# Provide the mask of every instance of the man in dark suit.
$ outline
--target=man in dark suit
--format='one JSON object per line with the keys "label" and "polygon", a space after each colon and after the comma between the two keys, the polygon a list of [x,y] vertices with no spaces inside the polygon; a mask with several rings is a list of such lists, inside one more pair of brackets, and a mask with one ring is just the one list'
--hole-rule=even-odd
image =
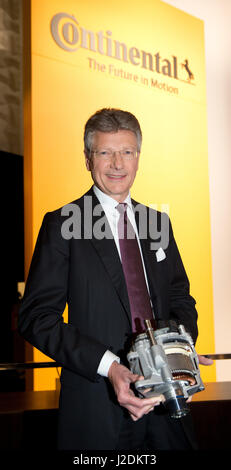
{"label": "man in dark suit", "polygon": [[[158,233],[168,241],[158,260],[157,251],[151,244],[153,240],[148,232],[146,237],[139,237],[138,228],[139,222],[137,204],[130,197],[130,189],[137,173],[142,139],[139,123],[131,113],[113,109],[103,109],[94,114],[87,122],[84,135],[86,166],[91,173],[94,183],[89,192],[71,204],[45,215],[39,234],[32,261],[19,317],[19,330],[26,340],[62,365],[58,439],[59,449],[135,450],[140,449],[188,449],[196,447],[188,419],[177,420],[171,419],[161,403],[162,397],[142,399],[135,395],[132,386],[140,377],[131,373],[127,365],[126,356],[131,335],[136,333],[132,318],[132,300],[121,252],[120,238],[118,234],[118,223],[120,216],[117,205],[125,203],[128,220],[136,234],[145,287],[148,297],[149,308],[155,318],[166,320],[173,319],[185,325],[195,342],[197,337],[197,316],[194,299],[190,296],[188,280],[174,238],[168,217],[142,207],[158,223]],[[68,323],[64,323],[62,315],[68,302]]]}

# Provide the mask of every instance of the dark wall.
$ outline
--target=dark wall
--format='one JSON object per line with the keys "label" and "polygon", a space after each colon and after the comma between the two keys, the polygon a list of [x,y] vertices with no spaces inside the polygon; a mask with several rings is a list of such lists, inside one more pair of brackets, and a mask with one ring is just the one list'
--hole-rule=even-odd
{"label": "dark wall", "polygon": [[[0,263],[2,276],[1,279],[1,308],[0,313],[1,317],[0,340],[0,362],[19,362],[24,360],[24,343],[19,337],[17,330],[17,312],[19,304],[19,295],[17,289],[17,283],[24,281],[24,229],[23,164],[23,156],[0,151],[1,177],[1,254]],[[3,373],[0,377],[0,390],[2,390]],[[11,376],[15,374],[9,372],[9,376],[13,386],[14,379]],[[4,378],[4,384],[6,384],[6,378]]]}

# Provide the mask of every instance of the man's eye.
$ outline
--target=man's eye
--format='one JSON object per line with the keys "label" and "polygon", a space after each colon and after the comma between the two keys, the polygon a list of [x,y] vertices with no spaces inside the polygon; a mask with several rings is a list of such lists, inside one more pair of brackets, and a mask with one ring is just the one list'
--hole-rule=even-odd
{"label": "man's eye", "polygon": [[122,155],[125,157],[132,157],[134,153],[134,151],[129,149],[126,149],[122,151]]}

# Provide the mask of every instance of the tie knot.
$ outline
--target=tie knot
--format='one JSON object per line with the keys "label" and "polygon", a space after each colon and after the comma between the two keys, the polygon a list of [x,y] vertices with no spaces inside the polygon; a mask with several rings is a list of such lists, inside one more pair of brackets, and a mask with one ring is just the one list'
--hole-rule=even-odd
{"label": "tie knot", "polygon": [[120,214],[124,214],[126,212],[127,208],[127,203],[121,203],[117,205],[116,208]]}

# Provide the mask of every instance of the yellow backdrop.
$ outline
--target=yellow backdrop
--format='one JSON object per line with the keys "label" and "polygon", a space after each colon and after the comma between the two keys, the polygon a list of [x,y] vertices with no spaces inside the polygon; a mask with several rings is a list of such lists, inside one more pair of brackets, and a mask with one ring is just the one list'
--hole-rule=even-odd
{"label": "yellow backdrop", "polygon": [[[191,283],[191,293],[196,298],[199,317],[199,336],[197,347],[198,353],[214,351],[209,198],[204,44],[203,22],[158,0],[118,0],[93,2],[89,0],[31,0],[31,63],[31,74],[28,60],[25,69],[25,164],[26,262],[27,270],[42,219],[45,213],[77,198],[91,186],[91,179],[85,168],[83,152],[83,128],[88,117],[98,109],[104,107],[117,107],[131,111],[139,119],[143,132],[143,144],[139,171],[132,192],[134,198],[148,205],[156,204],[160,210],[167,204],[180,251]],[[57,370],[34,371],[34,390],[54,389]],[[215,366],[208,368],[201,367],[203,381],[215,381]],[[34,361],[48,360],[38,350],[34,349]]]}

